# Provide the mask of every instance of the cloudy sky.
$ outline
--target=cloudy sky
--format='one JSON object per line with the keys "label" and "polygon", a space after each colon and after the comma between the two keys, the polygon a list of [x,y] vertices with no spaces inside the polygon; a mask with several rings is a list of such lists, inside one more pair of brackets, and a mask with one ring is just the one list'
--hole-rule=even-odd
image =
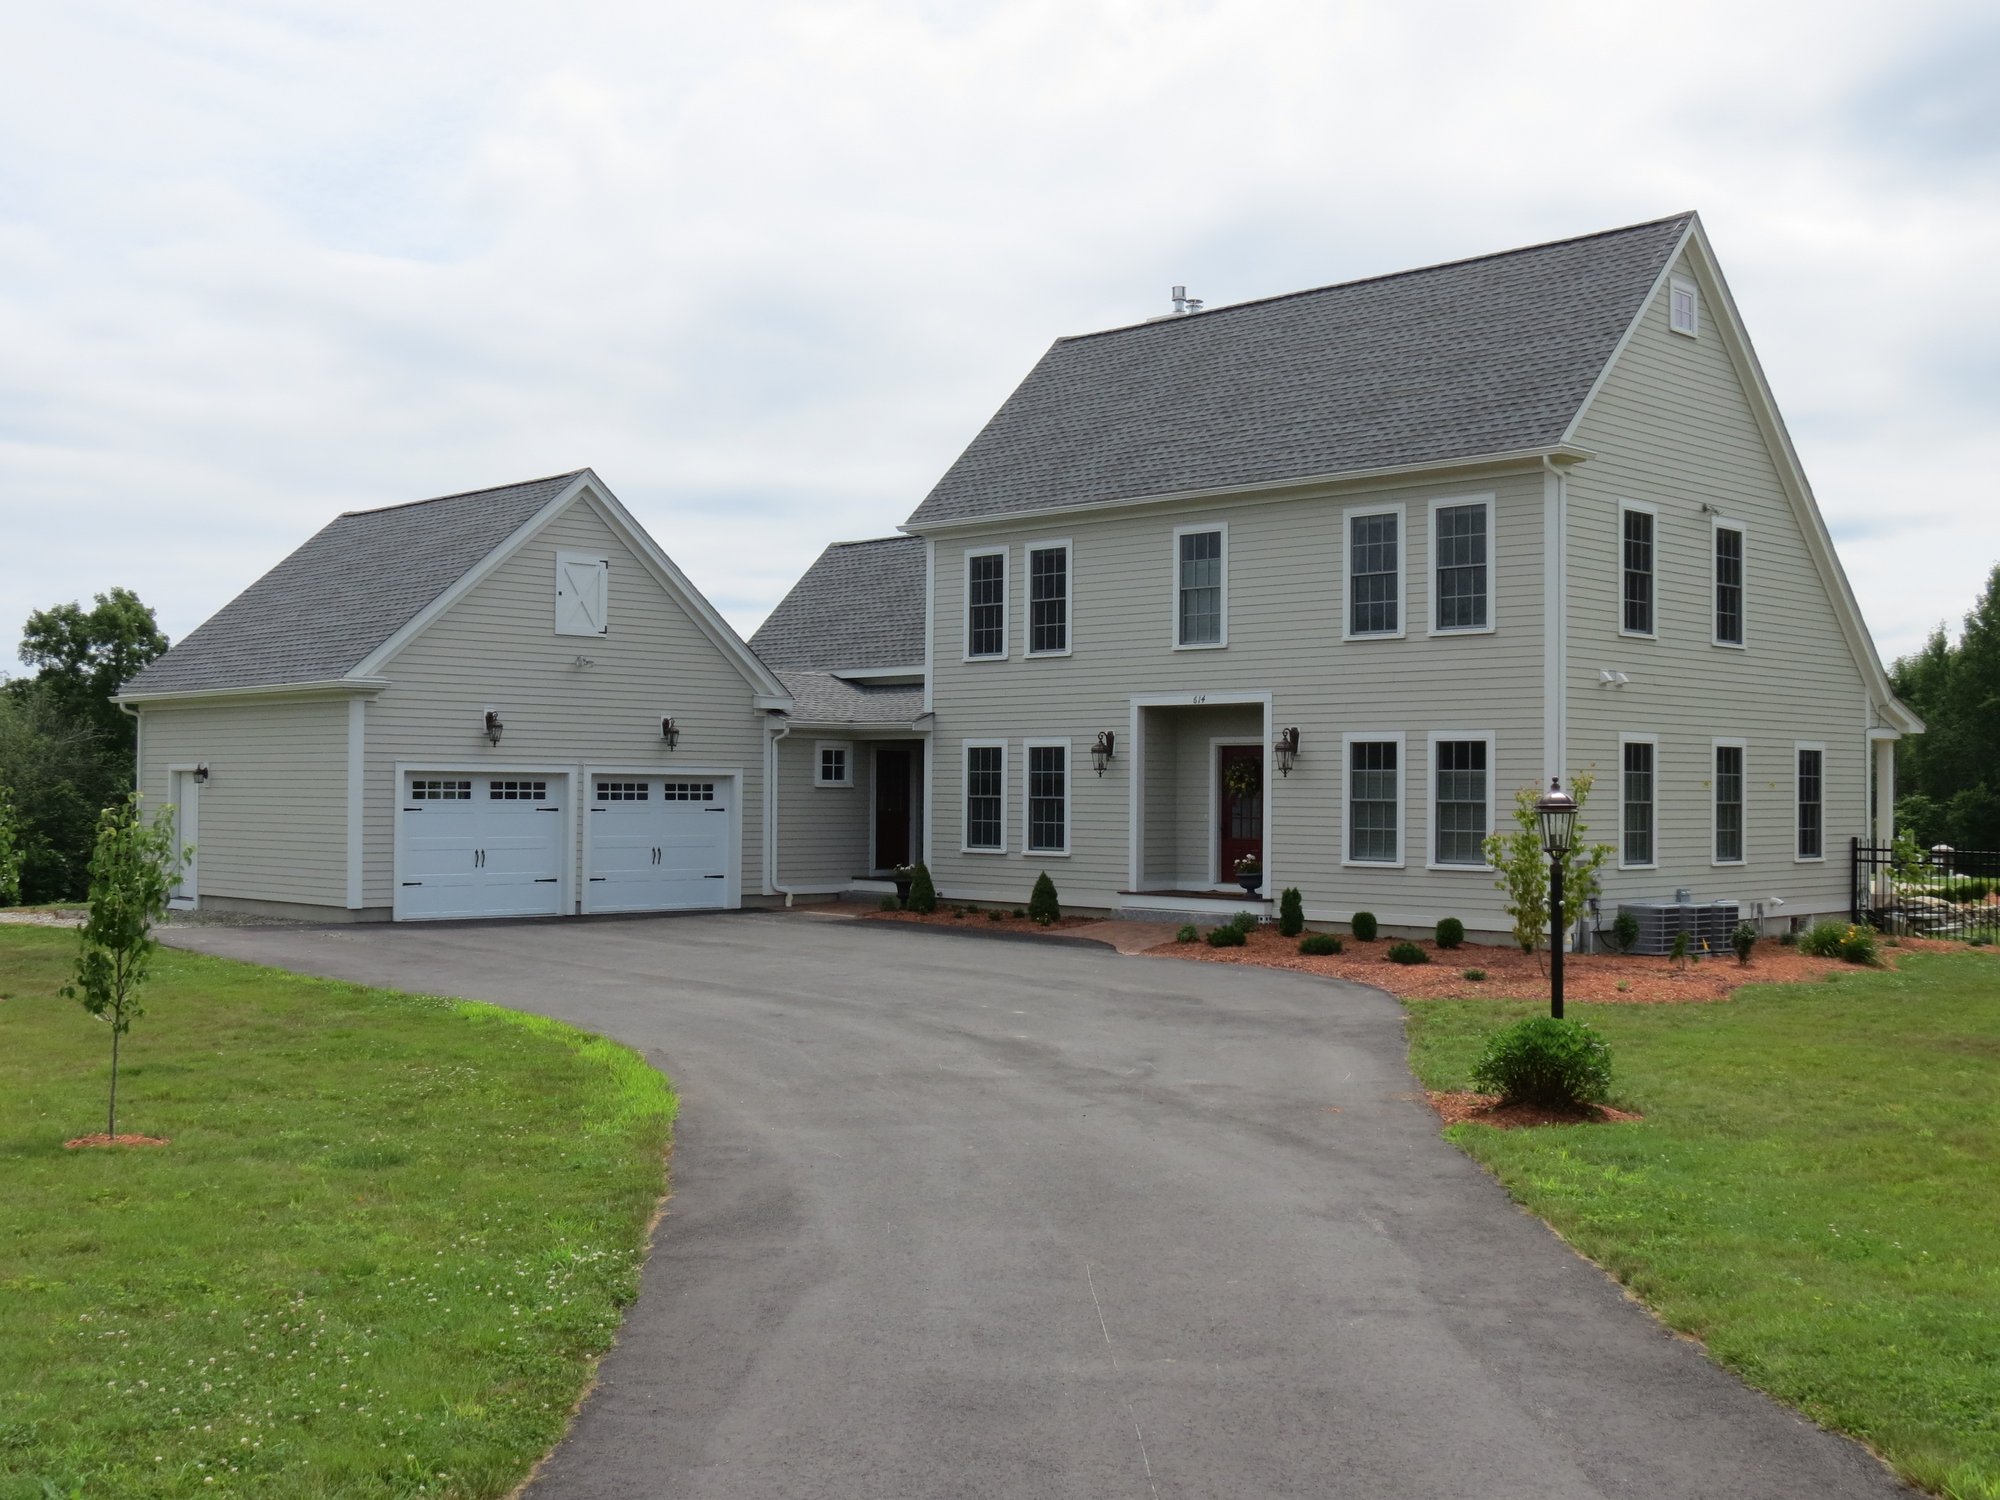
{"label": "cloudy sky", "polygon": [[1217,304],[1696,209],[1702,211],[1885,656],[1968,608],[2000,541],[2000,19],[1983,3],[1365,3],[1267,1],[750,4],[78,0],[11,10],[0,28],[0,644],[32,607],[130,585],[178,638],[337,512],[592,465],[739,628],[751,630],[826,541],[885,532],[902,520],[1052,338],[1162,312],[1174,281]]}

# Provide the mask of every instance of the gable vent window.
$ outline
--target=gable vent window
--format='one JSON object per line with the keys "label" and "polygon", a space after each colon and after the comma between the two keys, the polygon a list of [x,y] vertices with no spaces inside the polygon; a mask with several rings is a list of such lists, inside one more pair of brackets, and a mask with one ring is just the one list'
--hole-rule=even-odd
{"label": "gable vent window", "polygon": [[596,800],[605,802],[620,801],[646,801],[650,799],[649,784],[643,781],[599,781],[596,790]]}
{"label": "gable vent window", "polygon": [[489,800],[517,800],[542,801],[547,799],[547,782],[543,780],[493,780],[489,786]]}
{"label": "gable vent window", "polygon": [[1005,551],[970,553],[967,558],[967,602],[966,655],[970,658],[1000,658],[1006,656],[1006,579],[1007,555]]}
{"label": "gable vent window", "polygon": [[471,800],[471,780],[419,779],[411,782],[411,796],[413,800]]}
{"label": "gable vent window", "polygon": [[1744,645],[1744,563],[1745,535],[1742,528],[1717,524],[1714,533],[1715,605],[1715,640],[1718,645]]}
{"label": "gable vent window", "polygon": [[1646,636],[1655,634],[1655,517],[1651,512],[1627,506],[1621,511],[1623,581],[1621,627],[1624,634]]}
{"label": "gable vent window", "polygon": [[1699,308],[1696,288],[1693,282],[1676,277],[1670,284],[1670,327],[1673,332],[1690,337],[1699,336]]}
{"label": "gable vent window", "polygon": [[556,555],[555,633],[562,635],[600,636],[608,634],[608,561],[595,555],[570,551],[558,551]]}

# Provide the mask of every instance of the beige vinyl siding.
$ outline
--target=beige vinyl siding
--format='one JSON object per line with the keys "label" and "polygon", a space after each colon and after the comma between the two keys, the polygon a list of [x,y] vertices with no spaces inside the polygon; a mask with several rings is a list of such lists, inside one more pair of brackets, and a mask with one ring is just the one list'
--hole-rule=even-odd
{"label": "beige vinyl siding", "polygon": [[199,895],[344,907],[346,898],[346,810],[348,701],[344,698],[297,700],[265,698],[199,706],[146,708],[142,716],[142,787],[148,806],[159,807],[173,800],[168,765],[207,764],[212,778],[198,790],[197,879]]}
{"label": "beige vinyl siding", "polygon": [[[1568,763],[1600,773],[1591,816],[1596,836],[1615,838],[1619,732],[1658,734],[1658,870],[1607,873],[1606,892],[1612,899],[1664,898],[1685,885],[1700,899],[1785,900],[1772,916],[1844,910],[1848,903],[1847,840],[1867,830],[1867,689],[1720,331],[1712,285],[1683,258],[1674,274],[1696,278],[1701,290],[1701,332],[1693,339],[1670,332],[1664,286],[1609,375],[1575,440],[1596,456],[1576,468],[1569,483],[1570,586]],[[1654,641],[1620,636],[1619,502],[1622,498],[1656,506],[1656,632]],[[1712,866],[1713,739],[1745,739],[1746,864]],[[1704,503],[1745,528],[1745,647],[1713,645],[1713,520]],[[1825,743],[1825,862],[1794,863],[1794,748],[1799,740]],[[1598,674],[1607,669],[1627,673],[1628,686],[1601,687]]]}
{"label": "beige vinyl siding", "polygon": [[839,735],[798,728],[778,743],[778,883],[808,893],[818,889],[844,889],[853,877],[865,871],[868,858],[868,829],[870,749],[864,742],[849,742],[852,786],[839,787],[816,785],[817,747],[820,742],[841,740]]}
{"label": "beige vinyl siding", "polygon": [[[1057,517],[936,538],[934,629],[941,644],[961,639],[965,550],[1006,543],[1013,577],[1021,576],[1024,543],[1055,534],[1072,539],[1072,652],[1067,658],[1023,659],[1024,604],[1016,591],[1007,661],[962,662],[956,649],[936,653],[933,869],[944,892],[971,899],[1024,900],[1038,865],[1019,848],[1022,741],[1066,737],[1073,743],[1072,856],[1050,870],[1068,902],[1113,907],[1128,880],[1132,696],[1156,694],[1273,695],[1272,727],[1299,726],[1303,748],[1290,778],[1273,777],[1272,891],[1297,884],[1309,911],[1340,919],[1358,907],[1431,920],[1448,912],[1489,928],[1504,925],[1489,874],[1427,871],[1417,856],[1401,872],[1342,868],[1340,735],[1349,730],[1402,731],[1409,749],[1404,834],[1413,852],[1424,849],[1429,825],[1425,736],[1435,729],[1494,731],[1499,801],[1537,777],[1541,760],[1543,487],[1541,471],[1524,467],[1436,483],[1322,491],[1295,497]],[[1430,637],[1430,501],[1493,495],[1492,576],[1496,629],[1490,634]],[[1147,885],[1197,872],[1166,869],[1160,851],[1207,850],[1207,739],[1239,732],[1247,714],[1263,737],[1261,708],[1219,707],[1189,715],[1197,760],[1149,735],[1144,750],[1155,793],[1146,802]],[[1404,638],[1343,641],[1345,512],[1380,502],[1404,506]],[[1227,647],[1174,651],[1174,527],[1211,521],[1227,522]],[[1003,738],[1009,745],[1008,855],[960,855],[962,742]],[[1087,748],[1104,728],[1118,733],[1118,756],[1102,779],[1090,773]],[[1171,784],[1182,805],[1172,818],[1158,789]]]}
{"label": "beige vinyl siding", "polygon": [[[379,673],[393,681],[367,709],[364,891],[368,907],[391,904],[396,761],[424,761],[478,769],[489,764],[578,771],[587,766],[740,773],[735,792],[741,802],[743,893],[761,891],[763,716],[753,711],[751,684],[585,499],[580,497],[388,662]],[[609,559],[608,634],[596,637],[557,635],[553,625],[556,551],[583,550]],[[490,746],[480,731],[486,706],[497,707],[505,726],[500,746]],[[679,748],[669,752],[659,732],[662,715],[674,716],[680,731]],[[573,819],[580,845],[583,816]],[[580,810],[585,788],[573,789]]]}

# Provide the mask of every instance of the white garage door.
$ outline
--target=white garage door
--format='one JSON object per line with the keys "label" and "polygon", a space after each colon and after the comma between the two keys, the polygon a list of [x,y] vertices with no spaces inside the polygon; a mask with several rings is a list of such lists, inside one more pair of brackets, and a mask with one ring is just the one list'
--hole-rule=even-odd
{"label": "white garage door", "polygon": [[585,910],[592,912],[649,911],[722,907],[728,904],[728,874],[731,863],[733,778],[673,778],[624,775],[593,775],[588,811]]}
{"label": "white garage door", "polygon": [[556,915],[561,911],[565,779],[557,775],[418,773],[406,776],[399,805],[401,844],[396,909],[398,919]]}

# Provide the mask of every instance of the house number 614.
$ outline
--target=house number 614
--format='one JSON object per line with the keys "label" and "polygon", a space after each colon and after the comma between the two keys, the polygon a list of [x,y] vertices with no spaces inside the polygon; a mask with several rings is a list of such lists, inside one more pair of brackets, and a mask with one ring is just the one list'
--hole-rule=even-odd
{"label": "house number 614", "polygon": [[1199,705],[1205,703],[1206,699],[1206,695],[1197,694],[1191,696],[1189,701],[1191,705]]}

